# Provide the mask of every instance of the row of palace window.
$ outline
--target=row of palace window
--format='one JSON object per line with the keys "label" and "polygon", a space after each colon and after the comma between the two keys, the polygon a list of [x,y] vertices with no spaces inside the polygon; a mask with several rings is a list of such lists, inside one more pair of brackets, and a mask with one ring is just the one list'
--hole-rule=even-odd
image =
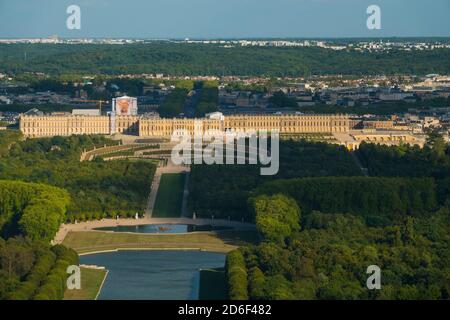
{"label": "row of palace window", "polygon": [[[248,122],[242,121],[230,122],[225,125],[228,127],[264,127],[269,128],[269,127],[273,128],[283,126],[311,126],[309,127],[316,126],[323,127],[331,125],[329,121],[295,121],[283,120],[279,122],[258,122],[252,121]],[[344,121],[337,121],[336,123],[339,125],[344,125]]]}

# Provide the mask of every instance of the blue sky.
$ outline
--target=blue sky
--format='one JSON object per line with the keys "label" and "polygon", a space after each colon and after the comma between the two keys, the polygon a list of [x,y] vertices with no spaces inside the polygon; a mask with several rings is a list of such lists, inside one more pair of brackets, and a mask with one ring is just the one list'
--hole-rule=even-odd
{"label": "blue sky", "polygon": [[[149,38],[236,38],[265,37],[373,37],[396,36],[450,36],[450,0],[0,0],[0,38],[29,37],[46,37],[52,35],[63,37],[110,37],[115,38],[126,37]],[[380,5],[382,15],[382,30],[368,30],[366,26],[366,8],[372,4]],[[72,4],[80,5],[81,11],[81,30],[67,30],[66,25],[66,8]]]}

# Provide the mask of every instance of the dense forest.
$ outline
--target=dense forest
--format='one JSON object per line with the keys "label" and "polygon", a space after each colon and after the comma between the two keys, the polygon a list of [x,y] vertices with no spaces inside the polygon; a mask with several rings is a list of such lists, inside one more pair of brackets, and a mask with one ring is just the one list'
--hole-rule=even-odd
{"label": "dense forest", "polygon": [[450,145],[443,140],[441,136],[431,131],[426,145],[422,149],[417,147],[410,147],[406,145],[396,146],[383,146],[363,143],[357,152],[357,154],[364,166],[368,168],[369,174],[373,176],[400,177],[431,177],[435,179],[437,186],[437,196],[439,201],[448,205],[450,204]]}
{"label": "dense forest", "polygon": [[63,298],[67,276],[66,270],[69,265],[78,265],[78,256],[76,252],[60,245],[49,246],[62,222],[120,216],[133,216],[137,212],[142,213],[155,168],[153,164],[146,162],[112,161],[107,163],[100,159],[89,162],[80,162],[81,151],[118,143],[100,136],[77,136],[22,140],[19,132],[6,130],[0,133],[0,192],[0,299],[17,300],[58,300]]}
{"label": "dense forest", "polygon": [[133,216],[137,212],[142,213],[148,193],[155,167],[154,165],[148,162],[115,161],[105,162],[100,159],[89,162],[80,162],[80,155],[83,150],[88,150],[93,148],[116,143],[103,137],[91,136],[73,136],[71,137],[57,137],[19,141],[12,145],[8,154],[0,158],[0,179],[17,180],[44,183],[66,189],[70,194],[71,199],[68,209],[67,219],[71,221],[75,219],[81,220],[101,218],[107,216],[113,217],[117,215],[124,216]]}
{"label": "dense forest", "polygon": [[350,152],[341,146],[324,143],[312,143],[304,141],[293,141],[288,140],[280,142],[280,168],[278,174],[274,176],[261,176],[259,165],[192,165],[189,183],[189,191],[188,206],[191,212],[196,212],[197,216],[208,217],[214,215],[218,218],[232,218],[238,220],[243,218],[247,221],[252,221],[253,218],[247,209],[247,200],[261,183],[277,179],[326,176],[359,176],[361,172]]}
{"label": "dense forest", "polygon": [[78,256],[76,252],[61,245],[50,246],[50,242],[54,237],[60,226],[65,221],[67,208],[70,202],[70,197],[67,191],[49,185],[14,181],[0,180],[0,295],[0,299],[17,300],[58,300],[63,298],[66,285],[67,274],[66,270],[69,265],[78,265]]}
{"label": "dense forest", "polygon": [[32,240],[44,240],[48,241],[52,240],[59,228],[60,224],[64,222],[66,211],[70,201],[70,196],[65,190],[43,184],[33,184],[16,181],[10,181],[0,180],[0,235],[5,238],[20,235],[27,237]]}
{"label": "dense forest", "polygon": [[367,218],[366,222],[371,225],[385,225],[392,221],[409,215],[413,216],[428,215],[438,208],[437,199],[437,188],[433,179],[421,178],[395,178],[373,177],[319,177],[317,178],[309,178],[278,180],[268,183],[259,188],[259,194],[282,194],[290,196],[295,200],[305,213],[309,213],[313,211],[319,211],[325,213],[347,213]]}
{"label": "dense forest", "polygon": [[61,300],[64,295],[64,291],[66,287],[66,280],[68,275],[66,272],[68,265],[78,265],[78,256],[76,252],[71,249],[58,245],[51,247],[43,242],[30,240],[22,237],[14,237],[7,240],[0,238],[0,300]]}
{"label": "dense forest", "polygon": [[289,48],[273,47],[239,47],[227,48],[217,45],[181,44],[162,42],[155,42],[150,44],[116,45],[97,45],[5,44],[0,45],[0,72],[6,73],[43,72],[50,74],[78,74],[163,73],[173,75],[249,75],[284,76],[303,76],[313,74],[373,74],[411,74],[422,75],[431,73],[450,74],[450,49],[442,49],[423,51],[359,52],[352,50],[338,51],[316,47]]}
{"label": "dense forest", "polygon": [[[421,149],[405,145],[388,147],[366,143],[354,154],[338,146],[318,143],[286,141],[281,142],[280,171],[275,177],[261,177],[257,166],[193,166],[189,207],[200,216],[228,217],[255,222],[261,238],[260,244],[242,247],[227,256],[226,270],[230,299],[450,299],[450,279],[448,274],[450,257],[450,186],[448,176],[450,148],[441,137],[431,133],[425,147]],[[382,290],[367,290],[367,268],[370,264],[381,267]],[[369,169],[369,177],[363,177],[355,162],[356,155]]]}
{"label": "dense forest", "polygon": [[[260,245],[242,247],[227,256],[226,270],[230,299],[372,299],[450,299],[450,287],[449,265],[450,257],[450,188],[449,179],[450,147],[440,136],[430,133],[426,146],[422,149],[405,145],[388,147],[371,144],[363,144],[356,154],[368,168],[371,177],[314,177],[268,181],[246,196],[247,206],[246,211],[255,222],[261,238]],[[381,268],[382,290],[368,290],[366,286],[367,266],[377,265]],[[234,181],[240,181],[241,176],[235,176]],[[300,160],[298,166],[303,167]]]}
{"label": "dense forest", "polygon": [[[257,218],[257,227],[262,237],[262,243],[256,246],[243,247],[229,254],[227,258],[227,275],[230,299],[300,299],[305,300],[322,299],[326,300],[387,299],[411,300],[416,299],[450,299],[450,281],[448,273],[450,257],[450,212],[448,208],[442,208],[429,217],[407,217],[402,221],[383,227],[368,227],[360,216],[347,214],[327,214],[313,211],[301,225],[291,224],[286,217],[294,218],[302,212],[293,200],[281,195],[261,198],[255,201],[254,207],[263,218]],[[381,290],[368,290],[366,286],[367,268],[372,265],[380,266],[381,272]],[[284,216],[278,215],[279,208],[283,211]]]}
{"label": "dense forest", "polygon": [[424,177],[446,178],[450,177],[450,146],[444,142],[440,137],[439,139],[430,140],[428,145],[421,149],[417,146],[409,147],[407,145],[397,146],[383,146],[363,143],[360,147],[357,152],[364,166],[368,168],[370,176],[395,176]]}

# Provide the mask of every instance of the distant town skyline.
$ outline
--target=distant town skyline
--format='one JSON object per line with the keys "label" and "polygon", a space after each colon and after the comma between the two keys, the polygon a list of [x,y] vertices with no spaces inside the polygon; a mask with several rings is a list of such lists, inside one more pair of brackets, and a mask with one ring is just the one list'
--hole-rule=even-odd
{"label": "distant town skyline", "polygon": [[[147,38],[151,39],[184,38],[209,39],[218,38],[335,38],[360,37],[450,37],[450,32],[450,1],[446,0],[300,0],[229,0],[225,1],[211,0],[153,0],[149,1],[139,0],[120,1],[116,0],[1,0],[0,5],[0,38],[48,37],[54,35],[65,38]],[[366,25],[368,15],[366,11],[367,7],[374,4],[381,8],[382,30],[369,30]],[[69,5],[78,5],[81,10],[81,30],[69,30],[66,26],[66,21],[69,15],[65,11]]]}

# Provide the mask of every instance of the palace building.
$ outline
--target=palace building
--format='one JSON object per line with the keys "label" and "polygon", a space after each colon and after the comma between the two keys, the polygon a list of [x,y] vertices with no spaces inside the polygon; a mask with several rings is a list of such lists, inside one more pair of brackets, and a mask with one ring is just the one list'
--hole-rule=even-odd
{"label": "palace building", "polygon": [[50,115],[44,116],[24,115],[20,116],[20,129],[25,137],[41,137],[64,136],[90,134],[111,135],[117,133],[135,135],[145,137],[170,137],[177,130],[187,130],[191,135],[195,132],[203,132],[209,130],[229,131],[270,130],[277,130],[282,134],[311,133],[347,133],[350,129],[350,118],[346,115],[290,115],[286,114],[250,115],[239,115],[225,116],[218,112],[212,113],[201,119],[179,118],[170,119],[154,117],[150,118],[136,115],[119,115],[113,112],[105,116],[85,115]]}
{"label": "palace building", "polygon": [[105,115],[100,115],[99,110],[74,110],[72,114],[32,115],[23,114],[20,118],[20,129],[25,137],[40,137],[63,136],[90,134],[110,135],[118,133],[146,137],[171,137],[174,132],[184,130],[192,134],[212,130],[225,132],[234,131],[255,131],[262,130],[273,131],[277,130],[282,134],[311,133],[347,133],[350,129],[350,118],[346,115],[314,115],[292,114],[242,115],[225,116],[219,112],[213,112],[200,119],[182,118],[166,118],[138,116],[138,107],[136,98],[125,96],[112,99],[112,111]]}

